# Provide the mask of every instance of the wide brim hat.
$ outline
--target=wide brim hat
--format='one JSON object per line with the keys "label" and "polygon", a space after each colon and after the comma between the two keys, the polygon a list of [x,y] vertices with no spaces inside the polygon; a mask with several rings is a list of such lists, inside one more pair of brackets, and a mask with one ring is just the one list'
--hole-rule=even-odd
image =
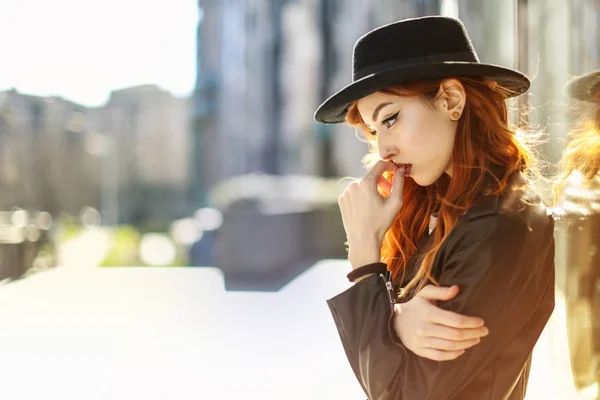
{"label": "wide brim hat", "polygon": [[575,77],[568,81],[565,87],[565,91],[568,96],[579,100],[586,101],[600,102],[600,98],[598,96],[594,96],[598,90],[600,92],[600,70],[599,70]]}
{"label": "wide brim hat", "polygon": [[480,77],[493,80],[510,91],[509,97],[520,95],[529,89],[530,81],[524,74],[512,69],[495,65],[481,63],[462,22],[456,19],[442,16],[429,16],[398,21],[375,29],[362,36],[356,43],[353,50],[353,78],[352,82],[327,99],[316,111],[314,117],[317,122],[326,123],[343,123],[350,104],[368,95],[391,86],[413,81],[454,77]]}

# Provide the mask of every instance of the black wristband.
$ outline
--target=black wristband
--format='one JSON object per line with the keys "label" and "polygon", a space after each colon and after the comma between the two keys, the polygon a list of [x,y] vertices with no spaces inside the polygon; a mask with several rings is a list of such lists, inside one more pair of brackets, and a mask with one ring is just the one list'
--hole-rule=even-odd
{"label": "black wristband", "polygon": [[368,274],[377,273],[384,273],[387,269],[387,265],[381,261],[376,263],[368,264],[360,267],[354,270],[347,274],[347,278],[352,282],[353,282],[358,278]]}

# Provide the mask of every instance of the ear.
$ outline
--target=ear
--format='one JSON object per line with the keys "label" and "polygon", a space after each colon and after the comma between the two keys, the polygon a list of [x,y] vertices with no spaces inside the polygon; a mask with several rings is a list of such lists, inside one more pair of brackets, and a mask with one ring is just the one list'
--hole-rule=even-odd
{"label": "ear", "polygon": [[466,93],[463,84],[457,79],[454,78],[444,79],[440,85],[437,98],[438,98],[438,104],[442,112],[447,114],[449,119],[456,121],[462,116],[466,101]]}

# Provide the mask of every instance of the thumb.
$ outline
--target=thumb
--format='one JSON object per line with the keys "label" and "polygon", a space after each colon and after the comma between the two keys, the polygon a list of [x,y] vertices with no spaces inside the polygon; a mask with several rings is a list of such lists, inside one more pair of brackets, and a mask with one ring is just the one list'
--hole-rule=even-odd
{"label": "thumb", "polygon": [[416,295],[430,301],[447,301],[453,299],[457,295],[459,291],[459,286],[455,285],[451,287],[439,287],[432,285],[427,285]]}

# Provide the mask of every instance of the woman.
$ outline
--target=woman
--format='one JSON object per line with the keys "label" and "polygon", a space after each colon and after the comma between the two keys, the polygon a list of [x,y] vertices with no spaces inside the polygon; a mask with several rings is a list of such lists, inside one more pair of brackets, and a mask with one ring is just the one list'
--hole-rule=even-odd
{"label": "woman", "polygon": [[[372,148],[364,163],[373,166],[363,179],[350,185],[338,200],[347,237],[349,260],[354,270],[347,276],[357,284],[328,302],[347,355],[355,373],[369,399],[524,399],[532,350],[554,307],[554,259],[553,222],[536,196],[527,187],[534,160],[526,145],[509,129],[505,99],[525,92],[531,83],[523,74],[506,68],[480,63],[461,21],[443,17],[425,17],[397,22],[371,31],[356,42],[353,58],[354,81],[322,104],[314,116],[319,123],[346,123],[360,128]],[[477,323],[458,332],[472,331],[467,344],[454,341],[456,351],[444,351],[452,341],[443,339],[461,314],[485,320],[485,329]],[[421,357],[408,348],[422,335],[433,339],[426,346],[438,352]],[[437,298],[450,300],[430,305]]]}
{"label": "woman", "polygon": [[573,127],[569,135],[569,141],[563,153],[559,175],[556,180],[554,188],[559,207],[555,208],[560,217],[557,221],[556,240],[563,252],[558,256],[556,268],[562,279],[557,283],[557,287],[561,288],[565,296],[568,341],[571,361],[571,369],[576,387],[581,390],[597,385],[600,367],[596,361],[600,355],[600,314],[598,308],[600,297],[597,289],[600,283],[600,254],[597,250],[600,246],[600,70],[573,78],[566,84],[566,95],[579,101],[575,102],[572,115],[578,115],[577,122]]}

